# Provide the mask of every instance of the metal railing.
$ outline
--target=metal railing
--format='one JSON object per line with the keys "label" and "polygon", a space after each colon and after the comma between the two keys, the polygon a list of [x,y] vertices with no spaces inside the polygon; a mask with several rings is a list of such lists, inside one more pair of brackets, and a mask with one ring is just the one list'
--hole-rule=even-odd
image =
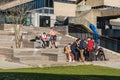
{"label": "metal railing", "polygon": [[[116,39],[113,39],[105,36],[99,35],[99,45],[103,47],[111,50],[116,52],[120,52],[120,41]],[[79,28],[81,26],[78,27],[74,26],[70,26],[69,25],[68,30],[69,35],[73,36],[77,38],[86,39],[89,37],[93,38],[95,36],[93,35],[95,34],[86,32]]]}

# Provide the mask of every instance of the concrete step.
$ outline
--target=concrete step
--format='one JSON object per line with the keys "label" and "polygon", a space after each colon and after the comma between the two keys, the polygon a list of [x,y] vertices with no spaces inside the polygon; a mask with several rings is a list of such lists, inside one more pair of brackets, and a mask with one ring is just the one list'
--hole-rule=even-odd
{"label": "concrete step", "polygon": [[58,60],[58,55],[56,54],[57,55],[53,54],[44,54],[40,55],[35,55],[23,56],[15,56],[15,57],[20,59],[20,63],[21,61],[25,61],[34,60],[32,61],[36,60],[47,61],[58,61],[57,58]]}
{"label": "concrete step", "polygon": [[109,59],[119,59],[120,57],[120,56],[110,53],[106,53],[106,57]]}
{"label": "concrete step", "polygon": [[35,60],[33,59],[38,60],[39,58],[38,57],[42,58],[39,60],[41,60],[45,59],[49,61],[49,60],[54,61],[58,61],[63,59],[63,61],[65,57],[65,53],[64,55],[61,48],[59,49],[48,49],[50,48],[46,49],[34,49],[30,48],[28,49],[15,49],[14,52],[14,57],[20,58],[20,62],[22,59],[23,61],[26,60]]}
{"label": "concrete step", "polygon": [[14,58],[19,58],[20,62],[22,61],[35,60],[42,60],[42,57],[37,55],[38,56],[17,56]]}
{"label": "concrete step", "polygon": [[14,44],[15,42],[16,41],[8,40],[10,41],[6,40],[0,40],[0,44]]}
{"label": "concrete step", "polygon": [[46,67],[59,66],[71,66],[84,65],[90,65],[92,63],[85,62],[87,63],[74,62],[69,62],[63,61],[59,62],[51,61],[41,61],[37,60],[39,61],[35,60],[37,61],[26,61],[22,63],[26,64],[38,67]]}
{"label": "concrete step", "polygon": [[14,40],[15,38],[13,34],[13,36],[11,35],[0,35],[0,40]]}
{"label": "concrete step", "polygon": [[19,49],[14,49],[14,53],[15,57],[17,55],[35,55],[33,54],[37,55],[40,55],[41,54],[41,50],[40,49],[28,48],[21,48]]}
{"label": "concrete step", "polygon": [[110,59],[110,61],[119,62],[120,62],[120,59]]}
{"label": "concrete step", "polygon": [[60,42],[74,42],[76,40],[68,39],[60,39]]}
{"label": "concrete step", "polygon": [[49,33],[50,32],[50,28],[46,28],[38,27],[23,27],[22,31],[26,31],[35,33],[39,33],[38,32],[42,34],[44,32]]}
{"label": "concrete step", "polygon": [[9,47],[7,48],[15,47],[15,43],[13,42],[3,42],[1,43],[0,41],[0,47]]}
{"label": "concrete step", "polygon": [[15,33],[12,31],[6,31],[0,30],[0,35],[13,35]]}
{"label": "concrete step", "polygon": [[50,52],[51,53],[57,53],[62,51],[64,49],[60,48],[48,48],[44,49],[41,49],[41,53],[49,52],[48,53]]}

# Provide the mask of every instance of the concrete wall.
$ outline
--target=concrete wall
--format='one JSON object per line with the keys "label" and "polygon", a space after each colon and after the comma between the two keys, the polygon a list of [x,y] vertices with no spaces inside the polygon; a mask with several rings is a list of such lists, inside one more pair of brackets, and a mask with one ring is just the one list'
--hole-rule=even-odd
{"label": "concrete wall", "polygon": [[84,16],[84,18],[95,25],[98,23],[96,23],[97,19],[97,16],[101,16],[101,12],[98,10],[92,10]]}
{"label": "concrete wall", "polygon": [[120,0],[87,0],[86,3],[86,5],[95,6],[99,6],[104,5],[113,6],[120,7]]}
{"label": "concrete wall", "polygon": [[104,4],[104,0],[87,0],[86,3],[86,5],[95,6],[99,6]]}
{"label": "concrete wall", "polygon": [[[83,17],[87,20],[88,20],[88,21],[96,26],[97,26],[97,17],[102,15],[101,12],[102,11],[96,10],[91,10],[91,11]],[[98,33],[101,34],[101,29],[98,29]]]}
{"label": "concrete wall", "polygon": [[54,14],[58,16],[75,16],[76,6],[75,4],[62,3],[58,2],[54,2]]}
{"label": "concrete wall", "polygon": [[0,55],[5,55],[5,57],[10,59],[13,58],[13,49],[11,48],[0,48]]}
{"label": "concrete wall", "polygon": [[14,7],[18,5],[23,4],[34,0],[16,0],[11,2],[10,2],[0,6],[0,9],[3,10],[13,7]]}
{"label": "concrete wall", "polygon": [[104,0],[104,5],[113,6],[120,7],[120,0]]}
{"label": "concrete wall", "polygon": [[55,30],[60,33],[64,35],[68,35],[68,26],[61,26],[59,27],[55,27]]}

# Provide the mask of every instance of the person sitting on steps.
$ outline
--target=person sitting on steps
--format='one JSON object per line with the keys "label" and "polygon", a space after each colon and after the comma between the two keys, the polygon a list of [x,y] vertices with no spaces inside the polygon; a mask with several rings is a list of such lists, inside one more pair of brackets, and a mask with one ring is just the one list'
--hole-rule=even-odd
{"label": "person sitting on steps", "polygon": [[39,33],[38,32],[35,36],[35,42],[37,42],[41,44],[35,48],[45,48],[45,46],[43,42]]}
{"label": "person sitting on steps", "polygon": [[101,47],[99,48],[98,49],[96,55],[97,60],[103,61],[104,60],[105,61],[109,59],[106,59],[104,51],[102,47]]}
{"label": "person sitting on steps", "polygon": [[42,40],[46,48],[47,44],[47,36],[45,32],[44,31],[41,37]]}
{"label": "person sitting on steps", "polygon": [[54,44],[55,48],[58,48],[57,43],[57,36],[56,35],[57,33],[54,28],[51,28],[50,33],[50,37],[49,42],[50,42],[49,46],[51,49]]}

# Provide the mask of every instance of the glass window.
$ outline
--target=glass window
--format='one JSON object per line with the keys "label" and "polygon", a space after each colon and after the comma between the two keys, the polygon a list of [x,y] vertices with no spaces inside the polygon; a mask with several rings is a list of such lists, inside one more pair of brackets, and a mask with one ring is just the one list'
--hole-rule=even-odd
{"label": "glass window", "polygon": [[44,9],[44,13],[49,13],[49,9]]}
{"label": "glass window", "polygon": [[55,11],[51,9],[50,12],[50,14],[53,14],[54,12]]}

